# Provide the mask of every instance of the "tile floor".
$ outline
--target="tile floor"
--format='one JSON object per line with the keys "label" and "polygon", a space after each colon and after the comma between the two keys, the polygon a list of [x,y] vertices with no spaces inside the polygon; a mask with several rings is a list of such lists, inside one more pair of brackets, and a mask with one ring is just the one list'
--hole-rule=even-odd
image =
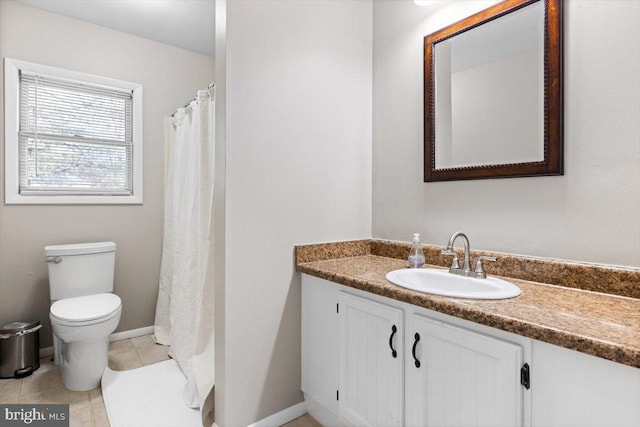
{"label": "tile floor", "polygon": [[[109,427],[108,421],[100,388],[84,392],[75,392],[67,390],[62,382],[59,370],[48,357],[40,360],[41,366],[30,376],[20,379],[0,379],[0,403],[70,403],[70,426],[87,427]],[[168,347],[155,344],[151,335],[112,342],[109,349],[109,367],[114,370],[125,370],[137,368],[168,359]]]}
{"label": "tile floor", "polygon": [[297,418],[280,427],[324,427],[320,423],[311,416],[309,414],[305,414],[304,416]]}
{"label": "tile floor", "polygon": [[[70,405],[70,427],[110,427],[107,417],[100,387],[83,393],[67,390],[63,385],[59,370],[48,357],[40,359],[41,367],[30,376],[20,379],[0,379],[0,403],[57,403]],[[156,345],[151,334],[139,337],[113,342],[109,346],[109,367],[114,370],[127,370],[141,367],[168,359],[168,346]],[[283,427],[323,427],[313,418],[308,414],[286,423]]]}

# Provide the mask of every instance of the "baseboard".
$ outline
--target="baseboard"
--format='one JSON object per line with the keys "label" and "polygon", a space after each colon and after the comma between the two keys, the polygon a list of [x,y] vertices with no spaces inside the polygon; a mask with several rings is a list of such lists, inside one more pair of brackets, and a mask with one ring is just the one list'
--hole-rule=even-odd
{"label": "baseboard", "polygon": [[301,402],[297,404],[292,406],[272,415],[256,422],[247,427],[278,427],[291,421],[305,414],[306,410],[305,402]]}
{"label": "baseboard", "polygon": [[136,337],[147,335],[154,333],[154,326],[145,327],[126,331],[123,331],[111,334],[109,341],[111,342],[123,340]]}
{"label": "baseboard", "polygon": [[51,347],[40,348],[39,351],[39,358],[42,358],[49,357],[53,356],[53,346],[49,346]]}
{"label": "baseboard", "polygon": [[[132,329],[128,331],[117,332],[109,336],[109,342],[119,341],[151,334],[153,333],[153,326],[145,326],[144,328]],[[40,358],[53,356],[53,346],[47,347],[40,348]]]}
{"label": "baseboard", "polygon": [[[154,331],[154,326],[145,327],[116,333],[110,335],[109,340],[111,342],[132,338],[152,334]],[[53,354],[53,345],[48,347],[40,348],[39,351],[39,358],[51,357]]]}
{"label": "baseboard", "polygon": [[306,410],[308,414],[317,420],[320,424],[324,426],[341,427],[345,427],[345,424],[341,421],[337,415],[313,399],[305,393],[304,395],[305,401]]}

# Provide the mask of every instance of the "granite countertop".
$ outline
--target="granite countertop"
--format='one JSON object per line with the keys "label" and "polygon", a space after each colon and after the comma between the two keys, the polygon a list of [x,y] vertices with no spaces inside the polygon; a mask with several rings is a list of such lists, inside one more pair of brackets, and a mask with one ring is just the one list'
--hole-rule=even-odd
{"label": "granite countertop", "polygon": [[[330,259],[325,255],[316,260],[306,255],[300,248],[308,249],[310,246],[296,248],[297,261],[296,266],[298,271],[344,285],[485,325],[634,367],[640,368],[640,299],[545,283],[502,277],[521,288],[522,293],[519,297],[502,300],[477,300],[445,297],[417,292],[397,286],[386,280],[385,276],[388,271],[408,267],[405,260],[372,254],[365,249],[336,254],[348,256],[342,258]],[[442,265],[424,265],[431,268],[442,268]]]}

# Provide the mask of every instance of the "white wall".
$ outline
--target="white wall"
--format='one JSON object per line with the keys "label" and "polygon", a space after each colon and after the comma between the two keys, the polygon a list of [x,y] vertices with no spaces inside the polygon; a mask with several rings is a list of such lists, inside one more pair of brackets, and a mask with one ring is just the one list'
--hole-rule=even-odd
{"label": "white wall", "polygon": [[423,64],[422,53],[424,36],[486,6],[476,2],[458,2],[444,6],[420,7],[409,1],[377,0],[373,3],[374,54],[373,117],[373,238],[409,241],[412,232],[421,232],[428,243],[443,245],[454,231],[463,230],[470,236],[472,248],[582,261],[640,267],[640,21],[640,2],[619,0],[594,1],[566,0],[564,10],[565,176],[427,183],[422,182],[423,170]]}
{"label": "white wall", "polygon": [[[52,345],[48,312],[49,308],[48,274],[43,251],[44,245],[107,240],[116,241],[115,292],[123,299],[123,313],[118,330],[128,330],[152,325],[154,320],[163,232],[164,132],[163,119],[213,79],[214,60],[210,57],[12,2],[0,0],[0,56],[118,79],[143,83],[144,90],[144,205],[105,205],[0,205],[0,325],[16,320],[39,319],[45,326],[41,335],[42,346]],[[0,138],[4,139],[4,130],[0,124]]]}
{"label": "white wall", "polygon": [[293,245],[324,241],[369,238],[371,231],[371,83],[372,10],[370,1],[278,1],[256,0],[226,2],[226,53],[217,45],[218,61],[226,61],[226,172],[224,320],[218,320],[217,358],[224,357],[224,363],[217,364],[216,377],[224,380],[216,384],[216,423],[222,427],[245,426],[302,401],[300,382],[300,276],[294,272]]}

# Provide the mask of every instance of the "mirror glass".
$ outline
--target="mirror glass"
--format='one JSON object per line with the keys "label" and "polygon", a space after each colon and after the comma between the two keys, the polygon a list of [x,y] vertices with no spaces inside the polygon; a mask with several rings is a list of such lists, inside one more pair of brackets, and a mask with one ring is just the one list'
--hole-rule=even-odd
{"label": "mirror glass", "polygon": [[562,174],[562,101],[560,31],[560,0],[508,0],[425,37],[425,181]]}
{"label": "mirror glass", "polygon": [[544,15],[543,4],[538,2],[436,44],[434,49],[435,65],[435,163],[436,169],[543,161],[544,87]]}

